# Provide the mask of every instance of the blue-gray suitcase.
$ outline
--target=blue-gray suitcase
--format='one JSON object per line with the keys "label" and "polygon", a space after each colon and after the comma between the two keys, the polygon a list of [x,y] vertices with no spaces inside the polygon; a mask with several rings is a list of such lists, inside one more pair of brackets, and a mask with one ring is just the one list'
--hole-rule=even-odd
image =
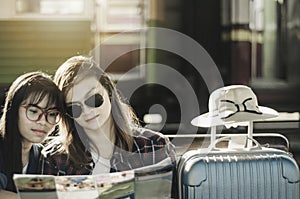
{"label": "blue-gray suitcase", "polygon": [[289,153],[281,150],[261,147],[256,141],[255,147],[245,148],[229,149],[225,148],[217,149],[215,146],[209,149],[203,149],[188,151],[181,157],[178,166],[179,199],[200,199],[204,198],[211,199],[300,199],[299,188],[300,184],[299,169],[297,163]]}

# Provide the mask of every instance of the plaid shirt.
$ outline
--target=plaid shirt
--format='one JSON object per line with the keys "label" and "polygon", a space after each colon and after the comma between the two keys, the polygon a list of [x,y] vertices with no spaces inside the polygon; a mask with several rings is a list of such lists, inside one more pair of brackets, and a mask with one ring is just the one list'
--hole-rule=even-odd
{"label": "plaid shirt", "polygon": [[[111,168],[110,172],[124,171],[142,167],[154,164],[159,162],[169,157],[170,157],[175,167],[176,163],[176,159],[175,149],[174,145],[170,142],[168,138],[159,133],[149,130],[143,129],[139,129],[134,135],[134,143],[132,152],[125,151],[116,147],[115,147],[113,155],[110,161]],[[80,168],[76,168],[71,164],[67,160],[67,154],[55,154],[44,158],[43,163],[42,174],[61,175],[87,175],[92,174],[95,164],[92,160],[88,165],[85,165]]]}

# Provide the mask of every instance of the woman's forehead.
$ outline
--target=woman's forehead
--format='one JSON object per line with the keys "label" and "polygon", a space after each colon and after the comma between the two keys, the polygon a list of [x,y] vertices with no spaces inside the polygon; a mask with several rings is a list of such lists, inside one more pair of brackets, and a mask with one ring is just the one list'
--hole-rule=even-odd
{"label": "woman's forehead", "polygon": [[90,77],[83,79],[80,81],[76,82],[72,88],[69,91],[66,96],[67,100],[67,102],[76,101],[81,101],[92,94],[93,94],[96,92],[98,92],[103,93],[103,92],[105,89],[104,88],[96,77]]}
{"label": "woman's forehead", "polygon": [[46,93],[32,93],[25,99],[24,100],[22,104],[32,104],[37,105],[43,108],[54,107],[55,105],[55,99],[51,100],[50,97],[50,95]]}

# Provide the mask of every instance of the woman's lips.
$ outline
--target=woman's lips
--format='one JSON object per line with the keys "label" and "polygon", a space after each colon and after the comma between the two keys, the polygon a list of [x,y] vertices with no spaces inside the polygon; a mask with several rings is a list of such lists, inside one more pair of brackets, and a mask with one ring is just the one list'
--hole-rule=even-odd
{"label": "woman's lips", "polygon": [[93,120],[99,116],[100,115],[97,115],[93,117],[86,120],[86,122],[89,122]]}
{"label": "woman's lips", "polygon": [[32,132],[33,130],[36,134],[41,135],[45,135],[48,133],[46,131],[38,129],[32,129]]}

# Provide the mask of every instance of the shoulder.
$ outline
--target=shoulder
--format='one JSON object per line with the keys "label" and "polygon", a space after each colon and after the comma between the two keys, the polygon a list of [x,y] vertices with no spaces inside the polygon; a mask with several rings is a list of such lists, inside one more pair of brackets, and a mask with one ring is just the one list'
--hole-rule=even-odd
{"label": "shoulder", "polygon": [[92,173],[93,163],[92,161],[89,165],[81,165],[78,167],[68,159],[68,155],[65,153],[60,152],[49,156],[44,159],[43,168],[43,174],[60,175],[89,175]]}
{"label": "shoulder", "polygon": [[58,137],[54,138],[46,143],[41,151],[42,155],[45,157],[49,157],[55,155],[53,154],[58,154],[64,152],[65,152],[65,150],[63,146],[63,139],[61,137]]}
{"label": "shoulder", "polygon": [[169,139],[168,137],[163,134],[159,132],[154,131],[149,129],[143,128],[138,128],[134,133],[134,143],[133,150],[137,150],[142,151],[146,150],[147,151],[154,151],[162,149],[164,149],[170,152],[170,153],[174,153],[171,151],[175,151],[175,147]]}
{"label": "shoulder", "polygon": [[43,174],[57,174],[57,173],[61,167],[66,167],[68,158],[67,154],[60,150],[60,149],[62,145],[61,141],[58,139],[54,138],[54,139],[45,144],[42,150],[41,149],[42,159],[43,168],[42,170]]}
{"label": "shoulder", "polygon": [[166,158],[170,157],[172,162],[176,162],[176,156],[175,147],[169,139],[168,137],[161,133],[149,129],[143,128],[138,128],[134,133],[134,141],[133,152],[136,152],[142,154],[145,162],[150,162],[154,160],[153,164],[163,160]]}
{"label": "shoulder", "polygon": [[62,165],[66,165],[68,160],[68,156],[66,152],[61,150],[60,151],[61,143],[59,142],[52,142],[48,144],[42,149],[41,153],[44,160],[45,164],[51,165],[55,165],[55,167],[59,167]]}
{"label": "shoulder", "polygon": [[165,144],[170,141],[169,140],[166,136],[159,132],[154,131],[149,129],[143,128],[136,128],[134,132],[134,140],[138,142],[150,142],[154,144]]}
{"label": "shoulder", "polygon": [[65,154],[55,153],[57,154],[48,154],[47,156],[43,156],[42,167],[42,174],[59,175],[65,175],[65,171],[68,166],[67,165],[67,155]]}
{"label": "shoulder", "polygon": [[43,174],[58,175],[87,175],[91,174],[92,171],[92,167],[93,163],[91,162],[90,164],[77,166],[74,162],[70,161],[68,154],[66,151],[52,150],[54,151],[46,151],[43,155],[42,172]]}

